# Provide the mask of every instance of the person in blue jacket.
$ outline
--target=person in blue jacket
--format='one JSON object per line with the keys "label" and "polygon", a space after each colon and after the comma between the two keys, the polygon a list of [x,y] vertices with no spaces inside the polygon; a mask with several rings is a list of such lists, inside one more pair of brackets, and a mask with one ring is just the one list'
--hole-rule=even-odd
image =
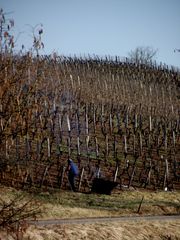
{"label": "person in blue jacket", "polygon": [[75,191],[76,191],[75,184],[75,177],[77,177],[79,172],[78,169],[77,165],[71,160],[73,159],[68,159],[68,169],[67,167],[68,175],[68,179],[72,190]]}

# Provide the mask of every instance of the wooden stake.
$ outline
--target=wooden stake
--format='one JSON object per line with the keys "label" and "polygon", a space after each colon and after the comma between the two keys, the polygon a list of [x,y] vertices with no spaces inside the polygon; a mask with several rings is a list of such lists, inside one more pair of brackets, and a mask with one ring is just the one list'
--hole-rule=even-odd
{"label": "wooden stake", "polygon": [[71,130],[70,122],[69,117],[67,114],[67,122],[68,132],[72,131]]}
{"label": "wooden stake", "polygon": [[133,154],[135,157],[136,149],[136,141],[135,134],[133,134]]}
{"label": "wooden stake", "polygon": [[127,155],[127,139],[125,134],[124,137],[124,151]]}
{"label": "wooden stake", "polygon": [[86,137],[86,143],[87,153],[88,158],[89,156],[89,140],[90,138],[88,134]]}
{"label": "wooden stake", "polygon": [[86,128],[85,126],[86,131],[86,135],[90,134],[89,133],[88,120],[88,116],[86,112],[85,117],[85,122]]}
{"label": "wooden stake", "polygon": [[99,150],[97,137],[95,137],[95,141],[96,151],[96,156],[98,159],[99,155]]}
{"label": "wooden stake", "polygon": [[77,140],[77,152],[79,156],[80,154],[80,137],[78,135]]}
{"label": "wooden stake", "polygon": [[43,184],[44,180],[48,170],[49,166],[46,166],[41,180],[40,187],[41,188]]}
{"label": "wooden stake", "polygon": [[141,200],[138,208],[137,213],[140,213],[141,207],[144,199],[144,195]]}
{"label": "wooden stake", "polygon": [[93,123],[94,131],[94,135],[96,132],[96,117],[95,106],[93,104]]}
{"label": "wooden stake", "polygon": [[109,118],[109,124],[110,134],[112,134],[112,115],[110,113]]}
{"label": "wooden stake", "polygon": [[139,135],[140,149],[140,154],[142,157],[142,136],[140,131]]}
{"label": "wooden stake", "polygon": [[61,170],[61,176],[59,188],[62,188],[64,176],[66,167],[64,165]]}
{"label": "wooden stake", "polygon": [[114,178],[114,182],[116,182],[118,173],[118,168],[119,170],[118,166],[117,164],[115,173]]}
{"label": "wooden stake", "polygon": [[150,114],[149,119],[149,130],[151,133],[152,129],[152,118]]}
{"label": "wooden stake", "polygon": [[5,144],[6,142],[5,147],[5,155],[7,159],[9,157],[8,150],[9,149],[8,144],[8,140],[6,140]]}
{"label": "wooden stake", "polygon": [[129,182],[128,187],[129,188],[130,187],[134,177],[136,166],[136,164],[137,158],[135,158],[133,166],[133,168]]}
{"label": "wooden stake", "polygon": [[81,171],[80,178],[79,182],[78,191],[80,191],[81,186],[84,173],[84,166]]}
{"label": "wooden stake", "polygon": [[174,150],[176,147],[176,138],[174,130],[173,132],[173,144]]}

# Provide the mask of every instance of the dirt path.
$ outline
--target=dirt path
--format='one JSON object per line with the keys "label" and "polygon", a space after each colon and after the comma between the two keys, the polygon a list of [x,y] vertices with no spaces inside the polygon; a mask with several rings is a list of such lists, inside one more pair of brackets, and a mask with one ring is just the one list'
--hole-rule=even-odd
{"label": "dirt path", "polygon": [[37,226],[54,225],[73,224],[91,224],[95,223],[114,222],[124,222],[143,221],[165,221],[180,220],[180,215],[172,215],[168,216],[162,215],[164,216],[133,216],[115,217],[105,217],[87,218],[68,219],[60,219],[44,220],[30,221],[29,223]]}

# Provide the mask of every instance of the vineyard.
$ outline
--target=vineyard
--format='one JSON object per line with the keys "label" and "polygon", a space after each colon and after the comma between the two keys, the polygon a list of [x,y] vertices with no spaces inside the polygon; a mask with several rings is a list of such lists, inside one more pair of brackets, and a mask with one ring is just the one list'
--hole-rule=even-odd
{"label": "vineyard", "polygon": [[42,56],[34,57],[29,54],[22,56],[18,55],[10,56],[1,53],[0,60],[0,183],[20,188],[65,189],[69,187],[66,174],[67,160],[70,157],[79,165],[80,173],[76,182],[79,191],[90,191],[94,177],[118,182],[120,187],[135,187],[152,189],[175,190],[180,190],[180,73],[178,69],[168,68],[167,66],[152,64],[147,65],[135,63],[115,57],[107,57],[101,58],[97,56],[89,57]]}

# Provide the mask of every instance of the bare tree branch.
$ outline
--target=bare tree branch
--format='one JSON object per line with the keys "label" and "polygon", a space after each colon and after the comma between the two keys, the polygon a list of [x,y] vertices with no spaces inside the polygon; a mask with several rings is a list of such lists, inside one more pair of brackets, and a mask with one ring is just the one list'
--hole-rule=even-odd
{"label": "bare tree branch", "polygon": [[158,51],[158,49],[155,49],[151,47],[147,46],[148,47],[138,47],[134,49],[136,50],[133,50],[128,54],[130,58],[133,62],[140,63],[144,63],[146,64],[152,62],[156,56]]}

